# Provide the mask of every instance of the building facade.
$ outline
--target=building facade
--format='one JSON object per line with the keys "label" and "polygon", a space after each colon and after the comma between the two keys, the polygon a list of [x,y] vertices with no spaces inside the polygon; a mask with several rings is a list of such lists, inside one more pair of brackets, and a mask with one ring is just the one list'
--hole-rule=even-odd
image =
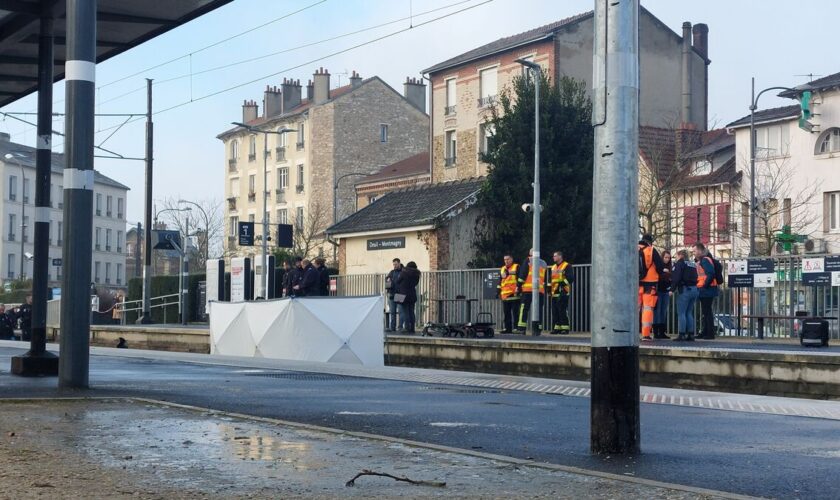
{"label": "building facade", "polygon": [[355,184],[356,194],[356,211],[369,205],[391,191],[422,185],[430,183],[431,178],[429,170],[429,152],[424,152],[384,167],[378,172],[365,177]]}
{"label": "building facade", "polygon": [[[587,88],[592,88],[594,27],[593,12],[588,12],[522,33],[498,40],[445,61],[424,70],[431,82],[430,113],[433,137],[431,170],[433,182],[486,175],[487,165],[480,161],[479,154],[486,150],[492,131],[487,123],[491,116],[491,108],[506,87],[510,87],[514,77],[523,74],[523,67],[515,61],[520,58],[538,63],[555,83],[564,75],[585,82]],[[640,63],[641,67],[640,124],[648,126],[673,127],[681,123],[692,123],[699,130],[705,130],[707,119],[708,29],[705,24],[684,23],[681,37],[642,7],[640,18]]]}
{"label": "building facade", "polygon": [[[296,252],[310,258],[322,254],[331,260],[334,247],[326,242],[324,229],[356,211],[355,179],[380,171],[382,167],[428,150],[428,117],[425,112],[425,85],[417,79],[407,79],[403,96],[377,77],[364,79],[354,72],[348,85],[332,89],[329,72],[320,68],[307,86],[306,98],[302,98],[302,88],[299,81],[284,80],[282,86],[266,88],[261,116],[256,101],[245,101],[241,121],[251,127],[269,131],[267,158],[263,162],[264,134],[251,134],[245,127],[232,128],[217,137],[225,143],[226,161],[226,256],[251,256],[259,254],[261,226],[264,211],[271,224],[294,224]],[[240,248],[237,244],[237,224],[250,221],[256,223],[257,247]],[[263,204],[263,191],[268,193],[267,204]],[[271,225],[270,235],[276,234]]]}
{"label": "building facade", "polygon": [[[0,134],[0,175],[3,180],[0,195],[2,202],[2,234],[0,238],[0,275],[4,281],[31,278],[33,273],[35,193],[35,149],[10,142],[8,135]],[[91,275],[93,282],[107,288],[122,288],[126,286],[126,212],[128,187],[96,171],[94,189],[94,206]],[[63,178],[64,156],[54,153],[51,176],[49,257],[50,264],[48,280],[49,286],[56,287],[61,286],[62,266],[51,265],[60,261],[65,235],[73,228],[65,228],[63,220]],[[15,158],[5,158],[10,152]]]}

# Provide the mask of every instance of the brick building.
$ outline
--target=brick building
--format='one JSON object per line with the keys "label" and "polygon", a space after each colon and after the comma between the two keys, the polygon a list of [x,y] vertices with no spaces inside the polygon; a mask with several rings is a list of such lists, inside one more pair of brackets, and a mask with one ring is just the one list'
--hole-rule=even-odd
{"label": "brick building", "polygon": [[355,184],[356,194],[356,209],[359,210],[369,205],[389,192],[404,188],[426,184],[430,183],[429,158],[429,152],[424,152],[384,167],[378,172],[365,177]]}

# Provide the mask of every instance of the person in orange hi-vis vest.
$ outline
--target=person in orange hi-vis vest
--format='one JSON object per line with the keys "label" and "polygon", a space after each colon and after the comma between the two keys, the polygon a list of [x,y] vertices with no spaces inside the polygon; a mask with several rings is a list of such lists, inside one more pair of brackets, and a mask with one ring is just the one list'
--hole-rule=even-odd
{"label": "person in orange hi-vis vest", "polygon": [[646,233],[638,243],[639,269],[639,301],[642,341],[653,341],[651,336],[654,317],[654,311],[657,301],[657,286],[664,264],[660,255],[653,246],[653,237]]}
{"label": "person in orange hi-vis vest", "polygon": [[504,264],[500,270],[500,281],[498,287],[498,297],[503,302],[504,322],[504,327],[502,333],[513,333],[514,325],[514,318],[518,312],[520,300],[518,289],[518,273],[519,265],[514,262],[511,253],[504,255]]}

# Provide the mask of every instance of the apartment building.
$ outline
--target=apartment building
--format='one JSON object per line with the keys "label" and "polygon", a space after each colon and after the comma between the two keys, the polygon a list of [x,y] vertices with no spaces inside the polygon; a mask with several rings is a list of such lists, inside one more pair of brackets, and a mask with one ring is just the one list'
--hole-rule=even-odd
{"label": "apartment building", "polygon": [[[483,176],[488,166],[480,161],[479,154],[486,150],[492,131],[487,123],[491,116],[491,109],[500,94],[524,68],[515,59],[526,59],[539,64],[554,82],[564,75],[583,81],[592,89],[594,27],[593,12],[587,12],[522,33],[497,40],[432,66],[424,70],[431,80],[430,116],[432,125],[432,182]],[[674,128],[683,123],[691,123],[700,131],[705,130],[707,121],[708,27],[704,24],[683,23],[681,37],[643,7],[640,16],[640,60],[641,70],[640,123],[644,126]]]}
{"label": "apartment building", "polygon": [[[312,257],[323,253],[329,260],[333,255],[332,245],[326,244],[324,229],[356,211],[355,180],[378,171],[383,167],[428,150],[429,124],[425,109],[425,84],[419,79],[407,78],[402,95],[378,77],[364,79],[354,71],[348,85],[332,88],[329,71],[319,67],[306,87],[306,98],[299,80],[285,79],[280,87],[266,87],[261,115],[257,101],[247,99],[242,106],[241,122],[268,133],[266,149],[264,133],[252,133],[244,127],[234,127],[216,136],[225,144],[226,256],[252,256],[260,253],[263,212],[271,224],[269,234],[275,235],[274,223],[294,224],[298,251]],[[241,248],[236,244],[238,222],[256,222],[257,246]],[[267,203],[263,203],[263,192],[267,193]]]}
{"label": "apartment building", "polygon": [[[24,145],[10,142],[8,134],[0,134],[0,176],[3,180],[0,195],[2,202],[0,246],[0,275],[4,282],[24,278],[31,278],[33,270],[35,194],[35,149]],[[128,187],[96,171],[94,189],[94,206],[91,274],[93,282],[104,287],[122,288],[126,286],[125,263],[125,252],[126,212]],[[62,154],[53,154],[51,181],[51,194],[49,254],[51,264],[62,257],[62,248],[65,234],[73,228],[64,228],[63,215],[63,178],[64,158]],[[62,266],[50,265],[48,280],[50,286],[61,286]],[[13,159],[5,158],[8,153],[15,155]]]}

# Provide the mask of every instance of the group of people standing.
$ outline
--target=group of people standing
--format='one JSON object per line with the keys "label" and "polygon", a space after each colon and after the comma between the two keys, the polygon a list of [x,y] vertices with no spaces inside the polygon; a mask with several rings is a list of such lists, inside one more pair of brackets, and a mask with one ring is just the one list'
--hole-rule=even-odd
{"label": "group of people standing", "polygon": [[[31,337],[32,307],[32,296],[27,296],[24,303],[12,310],[7,310],[4,304],[0,304],[0,340],[18,340],[29,341]],[[15,335],[15,328],[20,328],[20,335]]]}
{"label": "group of people standing", "polygon": [[[503,301],[504,321],[502,333],[515,333],[524,334],[530,319],[530,312],[533,299],[533,271],[532,267],[533,251],[531,249],[527,258],[521,265],[515,263],[510,253],[504,255],[504,264],[500,270],[500,281],[498,287],[498,297]],[[550,295],[552,311],[550,334],[570,334],[570,324],[567,311],[571,286],[574,281],[573,269],[560,250],[553,253],[553,264],[549,267],[542,258],[538,262],[539,311],[538,330],[543,331],[543,312],[546,295]],[[514,316],[518,317],[514,330]]]}
{"label": "group of people standing", "polygon": [[412,261],[403,266],[399,258],[393,258],[392,263],[393,268],[386,277],[385,286],[389,303],[388,323],[387,332],[414,333],[416,326],[416,315],[415,308],[417,301],[417,287],[419,283],[421,274],[415,262]]}
{"label": "group of people standing", "polygon": [[292,260],[284,262],[284,272],[282,280],[282,292],[284,297],[329,296],[330,275],[323,258],[319,257],[311,261],[300,257],[296,257]]}
{"label": "group of people standing", "polygon": [[[673,263],[670,251],[665,251],[661,254],[653,247],[653,237],[645,234],[639,242],[639,302],[642,341],[651,341],[655,339],[669,339],[667,332],[668,309],[671,296],[676,292],[676,302],[678,334],[673,341],[692,341],[696,339],[711,340],[715,338],[715,323],[712,306],[722,280],[722,267],[702,242],[693,245],[691,257],[687,249],[677,250],[677,260]],[[701,327],[699,335],[695,325],[694,313],[695,304],[699,299],[701,306]]]}

